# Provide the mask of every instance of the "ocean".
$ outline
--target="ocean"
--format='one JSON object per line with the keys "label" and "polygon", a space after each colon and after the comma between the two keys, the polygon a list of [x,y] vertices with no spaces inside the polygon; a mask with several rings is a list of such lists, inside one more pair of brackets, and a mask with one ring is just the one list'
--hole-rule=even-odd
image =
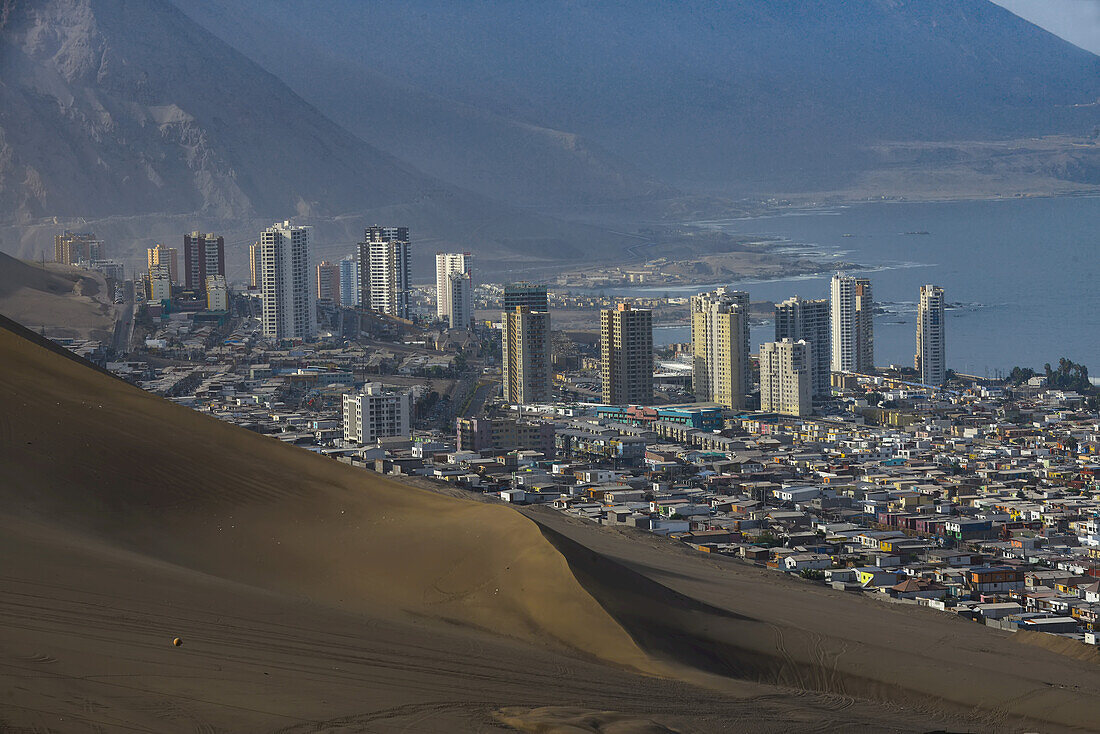
{"label": "ocean", "polygon": [[[755,218],[699,221],[694,224],[740,234],[766,235],[781,238],[785,247],[842,262],[859,263],[872,282],[876,302],[886,311],[875,319],[875,357],[877,365],[912,365],[915,348],[915,317],[920,285],[930,283],[944,287],[947,303],[947,366],[963,373],[993,376],[1016,365],[1038,368],[1063,356],[1100,371],[1100,197],[1061,197],[930,203],[875,203],[795,211]],[[747,280],[729,284],[749,291],[752,299],[779,301],[796,294],[804,298],[828,298],[828,275],[760,281]],[[618,295],[691,295],[707,287],[634,287],[600,289]],[[655,343],[664,344],[688,340],[688,327],[655,328]],[[753,325],[752,338],[754,346],[774,338],[772,323]]]}

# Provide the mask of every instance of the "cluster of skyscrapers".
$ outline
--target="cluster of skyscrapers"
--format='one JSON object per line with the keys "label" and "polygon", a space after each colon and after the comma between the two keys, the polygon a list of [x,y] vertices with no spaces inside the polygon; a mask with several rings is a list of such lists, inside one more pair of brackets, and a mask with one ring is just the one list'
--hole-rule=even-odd
{"label": "cluster of skyscrapers", "polygon": [[147,249],[147,271],[142,275],[141,284],[146,300],[163,304],[171,302],[177,290],[182,292],[191,300],[205,300],[207,310],[222,312],[229,310],[229,295],[225,272],[225,259],[224,238],[218,235],[196,231],[183,235],[183,270],[180,270],[180,249],[159,243]]}
{"label": "cluster of skyscrapers", "polygon": [[249,253],[251,285],[260,289],[263,301],[263,336],[268,339],[309,339],[316,336],[316,303],[320,300],[347,307],[361,306],[382,314],[401,319],[409,318],[411,261],[409,231],[407,227],[368,226],[354,253],[335,263],[324,261],[314,264],[312,260],[311,229],[285,221],[263,230],[259,241],[252,245]]}
{"label": "cluster of skyscrapers", "polygon": [[[503,297],[502,330],[502,367],[504,400],[510,403],[544,403],[553,401],[553,384],[551,320],[546,286],[521,282],[505,286]],[[653,398],[653,357],[652,314],[650,310],[632,308],[630,304],[620,303],[614,308],[600,310],[602,400],[608,404],[649,404]]]}
{"label": "cluster of skyscrapers", "polygon": [[[809,300],[793,297],[775,305],[775,341],[762,344],[759,351],[760,409],[804,416],[812,411],[812,400],[830,394],[832,372],[869,373],[874,370],[874,300],[870,280],[837,273],[830,282],[830,299]],[[748,359],[748,293],[723,289],[691,298],[693,381],[696,397],[735,409],[741,407],[751,385]],[[944,289],[929,285],[922,287],[918,315],[916,367],[922,384],[937,386],[945,380]]]}

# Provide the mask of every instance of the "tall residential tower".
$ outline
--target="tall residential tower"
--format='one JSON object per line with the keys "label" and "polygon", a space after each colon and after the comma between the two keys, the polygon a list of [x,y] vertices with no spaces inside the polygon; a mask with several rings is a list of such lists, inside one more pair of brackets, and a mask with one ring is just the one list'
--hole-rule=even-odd
{"label": "tall residential tower", "polygon": [[749,344],[749,293],[722,287],[714,291],[693,296],[690,301],[693,368],[693,390],[697,401],[712,401],[732,409],[742,409],[745,404],[745,397],[752,389]]}
{"label": "tall residential tower", "polygon": [[603,402],[609,405],[649,405],[653,398],[653,363],[652,312],[646,309],[633,309],[629,303],[619,303],[615,309],[601,309],[601,369]]}
{"label": "tall residential tower", "polygon": [[805,340],[794,341],[783,339],[776,342],[762,344],[760,348],[760,410],[795,416],[806,416],[812,412],[813,347]]}
{"label": "tall residential tower", "polygon": [[553,396],[552,389],[551,339],[550,314],[547,310],[536,311],[526,306],[517,306],[514,310],[502,312],[503,395],[505,402],[520,404],[550,402]]}
{"label": "tall residential tower", "polygon": [[939,386],[945,381],[946,374],[945,361],[945,329],[944,316],[945,304],[943,288],[933,285],[925,285],[921,287],[917,321],[915,367],[920,374],[921,382],[926,385]]}
{"label": "tall residential tower", "polygon": [[826,299],[804,300],[795,296],[775,305],[775,341],[780,342],[784,339],[790,339],[793,343],[803,339],[811,346],[813,374],[812,379],[813,395],[826,396],[830,394],[830,324],[829,303]]}
{"label": "tall residential tower", "polygon": [[357,253],[361,305],[377,312],[400,318],[408,318],[410,297],[410,244],[408,227],[388,227],[372,226],[365,230],[364,241],[359,243]]}
{"label": "tall residential tower", "polygon": [[[469,253],[441,253],[436,254],[436,279],[437,315],[440,319],[449,323],[453,321],[451,304],[455,301],[455,295],[449,291],[452,273],[472,275],[473,256]],[[457,322],[462,322],[463,318],[458,318]],[[452,328],[466,328],[462,326]]]}
{"label": "tall residential tower", "polygon": [[168,247],[159,243],[147,249],[147,270],[152,271],[153,267],[157,265],[166,265],[169,267],[170,279],[173,284],[179,284],[178,256],[178,252],[176,248]]}
{"label": "tall residential tower", "polygon": [[262,311],[262,331],[264,338],[271,340],[290,339],[312,340],[316,335],[316,326],[313,275],[311,264],[310,231],[308,227],[294,226],[288,220],[263,230],[260,236]]}
{"label": "tall residential tower", "polygon": [[183,237],[184,260],[184,285],[187,290],[204,291],[208,275],[225,275],[224,237],[213,234],[206,234],[196,231]]}
{"label": "tall residential tower", "polygon": [[868,279],[849,276],[838,273],[831,280],[831,346],[832,350],[831,371],[869,373],[874,370],[873,315],[873,298],[871,284]]}

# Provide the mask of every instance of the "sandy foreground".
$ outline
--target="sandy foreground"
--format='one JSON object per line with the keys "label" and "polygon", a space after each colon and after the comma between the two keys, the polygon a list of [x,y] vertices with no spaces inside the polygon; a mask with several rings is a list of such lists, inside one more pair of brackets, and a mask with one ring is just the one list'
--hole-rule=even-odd
{"label": "sandy foreground", "polygon": [[1072,658],[936,612],[876,603],[688,551],[658,538],[597,528],[543,509],[524,510],[448,496],[366,473],[207,417],[145,393],[44,345],[4,318],[0,336],[0,731],[370,732],[527,731],[531,732],[1038,731],[1085,730],[1100,723],[1100,667],[1092,654]]}

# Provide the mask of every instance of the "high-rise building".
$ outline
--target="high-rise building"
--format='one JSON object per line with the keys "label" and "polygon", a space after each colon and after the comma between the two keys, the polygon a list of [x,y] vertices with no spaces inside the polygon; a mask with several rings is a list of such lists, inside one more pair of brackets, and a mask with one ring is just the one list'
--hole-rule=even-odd
{"label": "high-rise building", "polygon": [[505,285],[503,297],[503,307],[506,312],[514,311],[517,306],[524,306],[533,311],[549,311],[549,303],[546,285],[537,285],[522,281]]}
{"label": "high-rise building", "polygon": [[176,248],[168,247],[158,243],[153,247],[147,249],[147,269],[151,270],[156,265],[166,265],[169,267],[171,283],[179,285],[179,280],[178,259],[178,251]]}
{"label": "high-rise building", "polygon": [[745,404],[745,397],[752,389],[749,344],[749,293],[742,291],[730,290],[723,287],[714,291],[693,296],[690,302],[693,368],[693,390],[697,401],[712,401],[732,409],[742,409]]}
{"label": "high-rise building", "polygon": [[601,369],[603,402],[610,405],[649,405],[653,399],[653,363],[652,312],[646,309],[633,309],[629,303],[618,303],[615,309],[601,309]]}
{"label": "high-rise building", "polygon": [[55,236],[55,262],[71,265],[83,261],[93,261],[105,258],[105,247],[103,241],[96,238],[95,233],[75,233],[65,229],[64,233]]}
{"label": "high-rise building", "polygon": [[207,300],[207,311],[227,312],[229,309],[229,291],[225,276],[216,274],[207,276],[205,285],[205,289]]}
{"label": "high-rise building", "polygon": [[871,373],[874,369],[873,314],[873,298],[871,284],[868,279],[849,276],[838,273],[831,280],[831,370],[835,372]]}
{"label": "high-rise building", "polygon": [[459,273],[472,274],[473,255],[469,253],[441,253],[436,254],[436,276],[437,316],[442,320],[451,323],[450,300],[447,295],[448,281],[453,273]]}
{"label": "high-rise building", "polygon": [[550,316],[549,311],[534,311],[525,306],[518,306],[513,311],[502,313],[503,341],[503,398],[510,403],[523,404],[551,402],[553,396],[552,387],[552,350]]}
{"label": "high-rise building", "polygon": [[170,267],[166,264],[152,266],[149,270],[147,284],[147,298],[152,301],[157,302],[171,301],[172,291],[172,284],[170,274]]}
{"label": "high-rise building", "polygon": [[338,263],[340,284],[340,305],[347,307],[353,307],[360,304],[360,292],[358,263],[355,256],[351,255],[344,258]]}
{"label": "high-rise building", "polygon": [[316,296],[318,300],[327,300],[334,304],[338,304],[341,296],[340,265],[323,261],[316,266]]}
{"label": "high-rise building", "polygon": [[206,234],[196,231],[183,236],[185,288],[189,290],[200,290],[204,289],[208,275],[225,275],[224,238],[213,234]]}
{"label": "high-rise building", "polygon": [[805,340],[794,341],[784,339],[779,341],[761,344],[759,357],[760,369],[760,392],[761,410],[796,416],[804,416],[812,413],[813,347]]}
{"label": "high-rise building", "polygon": [[359,268],[360,304],[377,312],[401,318],[408,318],[410,294],[410,252],[409,231],[407,227],[386,227],[372,226],[365,230],[364,242],[358,243],[357,257]]}
{"label": "high-rise building", "polygon": [[367,383],[362,393],[352,395],[344,394],[343,401],[344,440],[349,443],[362,444],[372,443],[383,437],[406,437],[410,435],[410,423],[412,404],[411,392],[398,390],[389,391],[384,389],[382,383]]}
{"label": "high-rise building", "polygon": [[830,340],[830,320],[829,303],[827,299],[805,300],[796,296],[777,304],[775,308],[775,339],[778,343],[784,339],[790,339],[793,343],[803,339],[811,346],[813,359],[813,395],[818,396],[826,396],[830,394],[830,361],[831,357]]}
{"label": "high-rise building", "polygon": [[929,284],[921,287],[917,321],[915,367],[920,374],[921,382],[926,385],[939,386],[945,381],[945,326],[944,315],[945,305],[943,288]]}
{"label": "high-rise building", "polygon": [[308,227],[294,226],[288,220],[263,230],[260,237],[262,284],[262,331],[264,338],[271,340],[290,339],[310,340],[316,336],[316,317],[311,262],[310,231]]}
{"label": "high-rise building", "polygon": [[249,246],[250,288],[260,288],[262,284],[262,274],[261,251],[260,243],[257,241]]}
{"label": "high-rise building", "polygon": [[473,306],[473,290],[472,277],[470,272],[454,271],[445,279],[443,297],[447,306],[447,313],[446,317],[449,328],[454,329],[469,329],[474,319]]}

